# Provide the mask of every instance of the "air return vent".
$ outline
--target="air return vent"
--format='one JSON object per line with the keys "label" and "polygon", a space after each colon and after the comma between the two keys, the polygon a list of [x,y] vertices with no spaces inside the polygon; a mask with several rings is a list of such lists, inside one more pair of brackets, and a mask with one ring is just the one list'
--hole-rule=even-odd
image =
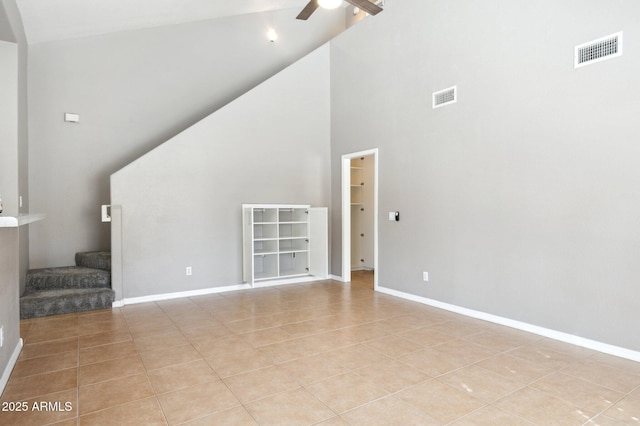
{"label": "air return vent", "polygon": [[580,67],[616,57],[622,55],[622,37],[623,33],[619,32],[590,42],[579,45],[575,47],[575,69]]}
{"label": "air return vent", "polygon": [[451,104],[456,102],[457,98],[457,85],[452,87],[433,93],[433,108],[436,108]]}

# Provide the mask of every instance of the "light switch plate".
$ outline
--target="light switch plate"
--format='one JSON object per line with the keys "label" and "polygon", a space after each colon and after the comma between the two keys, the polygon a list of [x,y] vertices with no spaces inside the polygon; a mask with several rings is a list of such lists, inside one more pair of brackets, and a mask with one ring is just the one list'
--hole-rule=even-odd
{"label": "light switch plate", "polygon": [[65,118],[65,122],[78,123],[79,121],[79,114],[71,113],[65,113],[64,120]]}

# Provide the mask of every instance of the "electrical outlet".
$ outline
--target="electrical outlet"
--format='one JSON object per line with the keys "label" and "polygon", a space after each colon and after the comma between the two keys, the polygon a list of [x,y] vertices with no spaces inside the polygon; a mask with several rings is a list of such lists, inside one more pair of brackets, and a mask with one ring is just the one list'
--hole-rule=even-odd
{"label": "electrical outlet", "polygon": [[427,282],[429,281],[428,272],[423,272],[423,281]]}
{"label": "electrical outlet", "polygon": [[4,327],[0,327],[0,347],[3,347],[4,343]]}
{"label": "electrical outlet", "polygon": [[192,268],[193,267],[190,266],[186,267],[186,274],[187,276],[191,276],[192,274]]}

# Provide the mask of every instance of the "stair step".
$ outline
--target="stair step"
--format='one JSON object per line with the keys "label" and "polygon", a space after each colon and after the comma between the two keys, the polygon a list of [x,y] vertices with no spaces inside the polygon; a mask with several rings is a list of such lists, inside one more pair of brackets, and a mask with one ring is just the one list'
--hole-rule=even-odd
{"label": "stair step", "polygon": [[61,289],[106,288],[110,288],[111,279],[110,272],[105,270],[74,266],[69,267],[47,268],[31,270],[27,272],[25,289],[26,293],[31,293],[35,291]]}
{"label": "stair step", "polygon": [[96,269],[100,269],[110,271],[111,269],[111,253],[108,251],[93,251],[89,252],[82,252],[76,253],[75,258],[76,265],[79,266]]}
{"label": "stair step", "polygon": [[63,289],[40,291],[26,294],[20,298],[20,318],[24,319],[93,310],[111,308],[114,298],[115,292],[110,288],[86,288],[82,289]]}

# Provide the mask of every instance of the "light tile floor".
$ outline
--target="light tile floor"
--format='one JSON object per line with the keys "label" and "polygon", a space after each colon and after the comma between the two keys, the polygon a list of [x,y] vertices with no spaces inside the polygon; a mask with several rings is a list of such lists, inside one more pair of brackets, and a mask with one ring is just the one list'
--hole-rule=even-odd
{"label": "light tile floor", "polygon": [[[1,400],[0,425],[142,425],[163,424],[216,425],[534,425],[640,425],[640,364],[371,291],[371,273],[358,273],[350,286],[331,281],[251,290],[127,306],[123,308],[29,320],[21,322],[25,345]],[[3,411],[16,408],[16,402],[26,402],[27,411]]]}

